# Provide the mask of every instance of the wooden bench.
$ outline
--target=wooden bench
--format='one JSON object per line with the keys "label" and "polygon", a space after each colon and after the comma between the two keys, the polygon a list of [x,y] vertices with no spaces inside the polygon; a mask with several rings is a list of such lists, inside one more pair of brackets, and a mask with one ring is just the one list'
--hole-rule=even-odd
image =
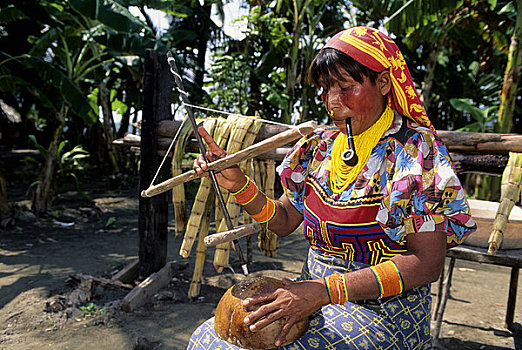
{"label": "wooden bench", "polygon": [[508,330],[513,331],[513,325],[519,273],[519,269],[522,264],[522,249],[516,250],[500,250],[494,255],[488,255],[487,249],[465,245],[461,245],[450,249],[446,252],[446,257],[450,258],[447,271],[443,272],[439,280],[437,301],[434,314],[434,321],[435,325],[432,333],[434,340],[434,345],[436,345],[439,337],[445,309],[449,294],[449,290],[451,286],[451,280],[456,259],[471,261],[488,264],[511,267],[511,272],[505,321],[505,325]]}

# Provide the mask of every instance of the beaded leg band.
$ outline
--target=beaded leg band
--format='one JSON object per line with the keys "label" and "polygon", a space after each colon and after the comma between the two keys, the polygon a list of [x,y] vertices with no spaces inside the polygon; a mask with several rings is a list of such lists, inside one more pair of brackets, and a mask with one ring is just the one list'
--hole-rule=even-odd
{"label": "beaded leg band", "polygon": [[402,293],[403,289],[403,283],[401,275],[399,270],[393,261],[390,260],[383,263],[370,267],[374,274],[376,278],[379,285],[380,293],[379,299],[380,298],[396,295]]}

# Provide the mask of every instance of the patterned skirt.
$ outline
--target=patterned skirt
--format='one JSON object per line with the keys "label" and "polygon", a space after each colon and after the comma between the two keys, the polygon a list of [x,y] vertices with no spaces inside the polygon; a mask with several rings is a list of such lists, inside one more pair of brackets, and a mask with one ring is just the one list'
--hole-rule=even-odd
{"label": "patterned skirt", "polygon": [[[432,349],[430,333],[430,313],[431,307],[430,284],[406,291],[400,295],[378,300],[370,300],[354,302],[349,302],[343,305],[327,305],[316,311],[311,316],[309,329],[302,337],[293,343],[279,349],[293,350],[308,349],[352,349],[356,350],[381,349]],[[301,280],[323,278],[331,274],[352,271],[369,266],[361,263],[347,261],[336,257],[325,255],[310,248],[307,263],[303,268]],[[192,335],[188,346],[189,350],[228,349],[241,349],[217,337],[214,330],[214,319],[211,318],[197,328]]]}

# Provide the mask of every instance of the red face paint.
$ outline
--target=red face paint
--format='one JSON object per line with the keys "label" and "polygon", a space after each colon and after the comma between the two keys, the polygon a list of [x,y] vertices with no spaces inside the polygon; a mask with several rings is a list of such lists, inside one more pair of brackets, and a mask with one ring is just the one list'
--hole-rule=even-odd
{"label": "red face paint", "polygon": [[332,119],[335,125],[345,133],[346,128],[345,123],[346,118],[351,118],[352,130],[354,135],[360,134],[366,130],[377,121],[384,109],[385,105],[385,100],[378,87],[367,78],[364,79],[363,83],[359,83],[353,79],[347,74],[347,78],[343,81],[335,80],[333,84],[322,94],[325,105],[329,112],[333,111]]}

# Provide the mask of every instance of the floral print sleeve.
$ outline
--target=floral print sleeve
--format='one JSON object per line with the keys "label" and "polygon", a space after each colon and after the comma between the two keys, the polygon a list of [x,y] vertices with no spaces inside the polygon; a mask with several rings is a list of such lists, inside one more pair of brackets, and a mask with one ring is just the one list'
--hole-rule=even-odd
{"label": "floral print sleeve", "polygon": [[303,212],[304,201],[306,181],[308,174],[310,163],[314,157],[317,146],[321,141],[320,128],[313,133],[300,139],[292,148],[288,153],[277,170],[280,176],[281,182],[284,192],[294,207],[301,213]]}
{"label": "floral print sleeve", "polygon": [[439,231],[447,233],[447,242],[449,247],[462,243],[466,236],[475,230],[476,226],[470,214],[470,210],[465,195],[450,158],[448,151],[437,136],[427,129],[419,128],[402,141],[394,138],[388,146],[390,148],[386,158],[386,169],[389,175],[384,192],[384,196],[376,219],[381,225],[389,237],[395,241],[403,241],[408,234],[419,232]]}

